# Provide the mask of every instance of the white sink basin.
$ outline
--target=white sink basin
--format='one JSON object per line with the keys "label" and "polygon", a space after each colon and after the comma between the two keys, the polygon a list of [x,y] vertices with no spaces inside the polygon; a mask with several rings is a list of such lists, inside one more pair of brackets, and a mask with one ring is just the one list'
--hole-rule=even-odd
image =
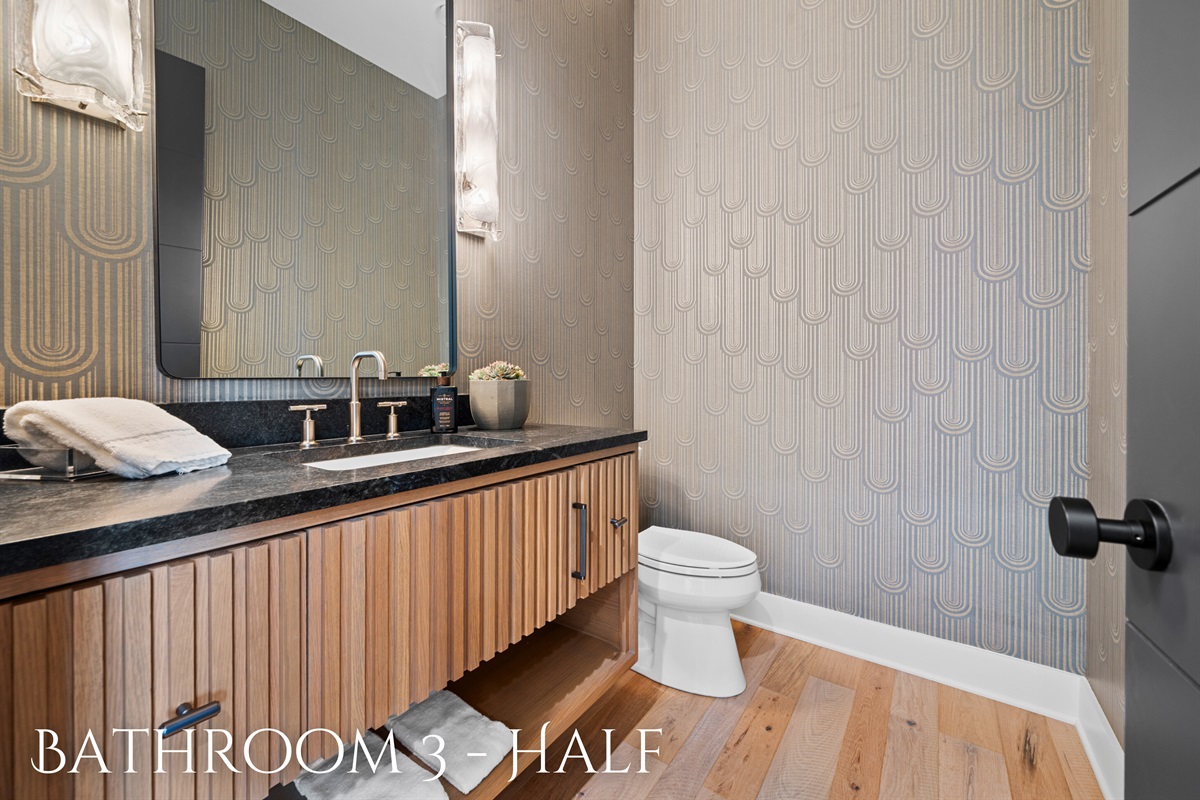
{"label": "white sink basin", "polygon": [[383,453],[310,462],[306,466],[329,471],[343,471],[375,467],[412,461],[472,452],[482,448],[458,445],[433,445],[417,448]]}

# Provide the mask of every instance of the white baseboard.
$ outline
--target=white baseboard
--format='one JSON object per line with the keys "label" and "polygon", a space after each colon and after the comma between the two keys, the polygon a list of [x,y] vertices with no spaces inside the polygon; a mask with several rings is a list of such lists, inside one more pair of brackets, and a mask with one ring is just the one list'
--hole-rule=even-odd
{"label": "white baseboard", "polygon": [[731,615],[743,622],[941,683],[1075,725],[1106,800],[1123,798],[1124,753],[1087,680],[1080,676],[1010,656],[900,628],[762,592],[755,601]]}
{"label": "white baseboard", "polygon": [[1079,707],[1079,717],[1075,724],[1085,750],[1106,800],[1118,800],[1124,797],[1124,752],[1090,684],[1086,679],[1080,678]]}

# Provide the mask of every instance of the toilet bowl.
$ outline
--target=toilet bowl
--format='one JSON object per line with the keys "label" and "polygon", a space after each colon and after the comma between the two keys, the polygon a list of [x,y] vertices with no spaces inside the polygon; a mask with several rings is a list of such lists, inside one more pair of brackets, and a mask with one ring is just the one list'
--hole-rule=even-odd
{"label": "toilet bowl", "polygon": [[747,687],[730,622],[730,612],[751,602],[762,589],[755,554],[745,547],[718,537],[697,532],[653,526],[641,532],[638,542],[639,620],[638,633],[639,659],[633,670],[666,686],[695,694],[713,697],[728,697],[740,694]]}

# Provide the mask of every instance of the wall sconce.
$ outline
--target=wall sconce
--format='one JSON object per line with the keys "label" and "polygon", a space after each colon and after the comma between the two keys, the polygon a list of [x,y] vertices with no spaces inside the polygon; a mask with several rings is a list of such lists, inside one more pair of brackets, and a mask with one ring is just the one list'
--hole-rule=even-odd
{"label": "wall sconce", "polygon": [[142,131],[146,113],[143,106],[144,80],[141,34],[142,0],[17,0],[17,64],[14,70],[18,76],[18,91],[31,99],[122,125],[131,130]]}
{"label": "wall sconce", "polygon": [[499,235],[498,158],[498,145],[496,99],[496,49],[492,26],[483,23],[459,21],[455,25],[455,124],[457,227],[459,232],[496,239]]}

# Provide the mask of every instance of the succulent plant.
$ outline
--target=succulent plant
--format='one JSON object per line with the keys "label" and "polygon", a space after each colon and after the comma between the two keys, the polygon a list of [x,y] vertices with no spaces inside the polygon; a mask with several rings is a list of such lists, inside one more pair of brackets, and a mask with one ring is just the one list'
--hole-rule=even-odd
{"label": "succulent plant", "polygon": [[493,362],[470,373],[469,380],[473,381],[522,380],[526,379],[526,375],[521,367],[505,361],[499,360]]}
{"label": "succulent plant", "polygon": [[430,364],[423,367],[417,373],[417,377],[439,377],[444,373],[449,371],[449,364],[445,362],[435,364]]}

